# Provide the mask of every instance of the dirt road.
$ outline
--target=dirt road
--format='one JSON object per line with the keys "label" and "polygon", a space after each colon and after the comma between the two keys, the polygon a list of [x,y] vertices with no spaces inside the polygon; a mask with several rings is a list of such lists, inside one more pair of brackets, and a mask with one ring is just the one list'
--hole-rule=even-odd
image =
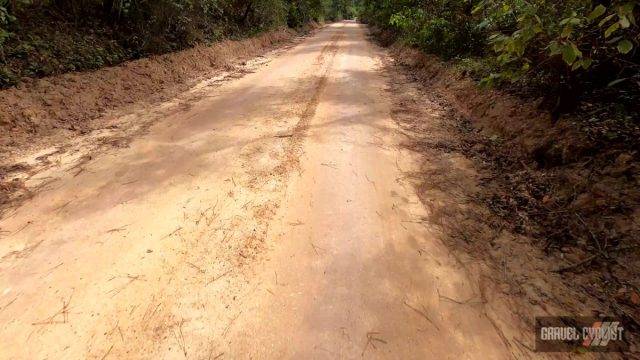
{"label": "dirt road", "polygon": [[518,330],[507,309],[492,309],[493,320],[487,314],[485,297],[474,278],[436,237],[436,229],[425,220],[429,212],[416,195],[409,175],[421,159],[398,146],[402,138],[392,117],[391,97],[383,67],[384,52],[367,40],[365,26],[347,22],[330,25],[241,78],[207,89],[207,94],[175,114],[162,118],[143,136],[126,147],[93,156],[71,172],[50,175],[60,178],[0,222],[0,358],[291,358],[510,358],[516,355],[504,340]]}

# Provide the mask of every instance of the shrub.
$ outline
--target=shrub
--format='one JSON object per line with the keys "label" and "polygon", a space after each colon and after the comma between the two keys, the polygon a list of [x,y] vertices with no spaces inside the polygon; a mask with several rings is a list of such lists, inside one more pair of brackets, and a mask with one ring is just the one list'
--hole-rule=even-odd
{"label": "shrub", "polygon": [[482,79],[481,84],[487,86],[511,82],[541,88],[557,99],[550,105],[570,111],[576,106],[579,95],[588,93],[592,96],[625,101],[627,109],[633,107],[640,93],[639,29],[636,20],[640,7],[638,0],[570,0],[564,1],[538,0],[364,0],[362,15],[366,21],[394,32],[405,42],[424,51],[448,58],[482,57],[493,71]]}

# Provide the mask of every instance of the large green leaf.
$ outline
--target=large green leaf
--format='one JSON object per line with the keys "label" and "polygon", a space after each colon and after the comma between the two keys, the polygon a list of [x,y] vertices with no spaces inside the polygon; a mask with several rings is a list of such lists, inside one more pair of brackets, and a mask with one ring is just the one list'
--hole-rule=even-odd
{"label": "large green leaf", "polygon": [[600,21],[598,25],[601,27],[607,23],[609,21],[616,15],[614,14],[612,14],[607,16]]}
{"label": "large green leaf", "polygon": [[588,16],[588,19],[592,21],[598,18],[603,15],[606,11],[606,7],[600,4],[601,5],[596,6]]}
{"label": "large green leaf", "polygon": [[620,26],[621,25],[617,22],[608,27],[605,32],[605,38],[607,38],[617,30],[618,30]]}
{"label": "large green leaf", "polygon": [[625,40],[620,41],[617,45],[617,48],[620,53],[625,54],[629,53],[633,48],[633,43],[630,41],[625,39]]}
{"label": "large green leaf", "polygon": [[566,45],[562,45],[561,50],[563,60],[569,65],[572,65],[579,56],[581,56],[581,53],[574,44],[564,44]]}
{"label": "large green leaf", "polygon": [[619,20],[619,23],[622,28],[627,28],[630,26],[630,22],[628,17],[626,16],[621,16]]}

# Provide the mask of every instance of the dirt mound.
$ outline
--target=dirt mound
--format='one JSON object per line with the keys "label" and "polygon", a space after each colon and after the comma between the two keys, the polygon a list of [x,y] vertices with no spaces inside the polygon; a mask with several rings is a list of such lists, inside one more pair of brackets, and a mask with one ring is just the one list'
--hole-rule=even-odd
{"label": "dirt mound", "polygon": [[7,110],[0,113],[0,149],[4,151],[36,136],[45,136],[53,130],[59,128],[82,132],[88,130],[89,120],[97,118],[109,110],[141,101],[155,101],[163,99],[175,93],[195,80],[204,78],[219,70],[231,67],[233,63],[256,56],[275,45],[292,38],[296,33],[288,28],[277,31],[270,32],[242,41],[223,41],[210,46],[197,46],[189,50],[132,61],[115,67],[110,67],[91,72],[68,73],[58,76],[29,81],[15,88],[0,91],[0,108]]}
{"label": "dirt mound", "polygon": [[[547,112],[541,111],[537,100],[524,99],[498,91],[482,89],[454,68],[436,58],[399,45],[393,45],[390,50],[397,62],[406,68],[411,76],[446,100],[452,121],[449,125],[458,140],[448,144],[433,144],[423,140],[415,147],[460,153],[480,165],[479,188],[465,193],[465,200],[490,210],[490,214],[469,210],[472,205],[466,206],[458,224],[448,224],[454,241],[482,256],[490,256],[496,261],[507,259],[524,264],[531,261],[530,254],[518,254],[518,245],[504,241],[502,233],[506,231],[520,237],[510,241],[530,241],[545,257],[539,260],[542,279],[560,278],[568,287],[575,290],[575,298],[570,299],[554,292],[545,296],[558,296],[563,307],[584,313],[594,311],[623,317],[636,331],[640,331],[640,262],[637,255],[640,248],[640,162],[633,144],[604,143],[588,136],[579,119],[566,118],[554,123]],[[586,298],[597,300],[598,308],[587,308]],[[483,219],[481,227],[477,218]]]}

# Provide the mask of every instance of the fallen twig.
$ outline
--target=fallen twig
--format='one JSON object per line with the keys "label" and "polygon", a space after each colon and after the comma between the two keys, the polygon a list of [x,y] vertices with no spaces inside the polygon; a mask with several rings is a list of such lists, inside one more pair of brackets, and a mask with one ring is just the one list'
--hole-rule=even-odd
{"label": "fallen twig", "polygon": [[[116,287],[111,290],[107,292],[107,294],[112,293],[111,297],[113,297],[118,294],[132,283],[137,280],[143,281],[147,281],[145,279],[141,279],[142,275],[133,275],[127,274],[126,277],[128,281],[122,285],[118,287]],[[107,281],[110,281],[114,279],[117,278],[125,277],[123,276],[114,276]]]}
{"label": "fallen twig", "polygon": [[318,249],[325,251],[326,249],[323,248],[315,245],[313,242],[310,242],[311,245],[313,249],[316,254],[316,255],[320,255],[318,251]]}
{"label": "fallen twig", "polygon": [[229,269],[220,275],[211,279],[207,284],[208,285],[214,282],[230,273],[233,270]]}
{"label": "fallen twig", "polygon": [[[45,320],[32,323],[32,325],[48,325],[57,323],[62,324],[67,323],[68,319],[68,314],[70,302],[73,295],[73,291],[67,300],[62,299],[62,308]],[[55,321],[54,319],[59,315],[62,315],[62,320]]]}
{"label": "fallen twig", "polygon": [[420,310],[412,306],[405,301],[407,300],[403,301],[404,305],[405,305],[420,315],[424,318],[430,323],[437,329],[439,330],[438,326],[430,319],[426,313],[426,310],[423,305],[423,311]]}
{"label": "fallen twig", "polygon": [[175,234],[183,228],[181,226],[175,229],[175,230],[161,238],[160,240],[163,240],[169,237],[170,237]]}
{"label": "fallen twig", "polygon": [[30,220],[21,227],[12,233],[11,234],[12,236],[20,232],[26,228],[34,222]]}
{"label": "fallen twig", "polygon": [[378,332],[369,332],[366,334],[367,340],[367,341],[361,355],[363,357],[369,345],[370,345],[374,348],[372,349],[378,349],[375,345],[376,341],[383,344],[387,344],[387,342],[383,339],[375,336],[381,334]]}
{"label": "fallen twig", "polygon": [[0,308],[0,313],[6,309],[8,307],[14,302],[15,302],[21,293],[17,295],[13,298],[14,299],[10,301],[6,304],[1,307]]}
{"label": "fallen twig", "polygon": [[106,233],[110,233],[122,231],[126,229],[129,225],[130,224],[128,224],[117,228],[114,228],[109,230],[108,229]]}
{"label": "fallen twig", "polygon": [[222,336],[224,337],[227,334],[231,327],[237,319],[242,313],[242,310],[233,318],[232,319],[223,332]]}
{"label": "fallen twig", "polygon": [[182,328],[182,327],[184,323],[184,319],[182,319],[179,324],[178,329],[178,333],[175,332],[175,329],[173,332],[179,347],[182,351],[186,359],[187,357],[187,353],[186,344],[183,333]]}
{"label": "fallen twig", "polygon": [[204,274],[206,273],[206,271],[200,267],[190,262],[186,262],[187,264],[188,265],[196,270],[201,273]]}
{"label": "fallen twig", "polygon": [[321,163],[320,165],[329,167],[333,169],[337,169],[337,166],[335,164],[329,163]]}
{"label": "fallen twig", "polygon": [[485,301],[478,301],[472,302],[472,301],[474,297],[473,295],[468,299],[463,301],[457,300],[444,295],[439,294],[439,289],[436,289],[439,299],[446,300],[460,305],[477,304],[485,303]]}
{"label": "fallen twig", "polygon": [[112,344],[105,354],[102,356],[101,360],[102,360],[106,359],[108,355],[109,355],[112,350],[114,346],[114,344]]}

